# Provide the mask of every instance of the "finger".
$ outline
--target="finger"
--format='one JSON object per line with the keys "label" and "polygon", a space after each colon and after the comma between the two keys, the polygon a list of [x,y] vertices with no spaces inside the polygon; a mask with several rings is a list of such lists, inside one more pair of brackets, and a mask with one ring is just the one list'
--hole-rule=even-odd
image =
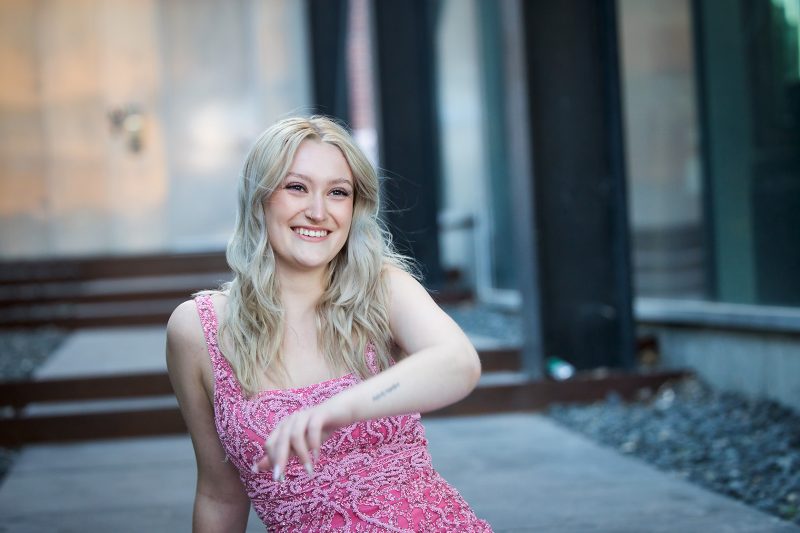
{"label": "finger", "polygon": [[273,463],[273,462],[270,456],[270,449],[274,449],[276,443],[281,432],[281,428],[284,424],[285,420],[279,422],[262,445],[263,455],[255,460],[252,469],[254,473],[269,471]]}
{"label": "finger", "polygon": [[308,424],[307,435],[308,444],[313,456],[313,462],[316,463],[319,458],[319,453],[323,439],[322,430],[322,417],[318,416],[311,416]]}
{"label": "finger", "polygon": [[264,455],[256,459],[253,464],[251,468],[254,473],[264,472],[270,469],[270,460],[265,448],[264,449]]}
{"label": "finger", "polygon": [[270,469],[271,463],[267,448],[271,440],[267,439],[262,445],[262,449],[263,453],[261,457],[256,458],[251,468],[254,473],[257,473],[267,471]]}
{"label": "finger", "polygon": [[307,441],[307,431],[309,418],[307,414],[299,417],[293,423],[290,436],[291,449],[290,451],[295,453],[309,475],[313,474],[313,467]]}
{"label": "finger", "polygon": [[292,421],[291,419],[285,419],[273,432],[268,440],[266,449],[269,460],[273,470],[273,479],[276,481],[284,479],[285,466],[288,459],[289,447],[289,432],[288,427]]}

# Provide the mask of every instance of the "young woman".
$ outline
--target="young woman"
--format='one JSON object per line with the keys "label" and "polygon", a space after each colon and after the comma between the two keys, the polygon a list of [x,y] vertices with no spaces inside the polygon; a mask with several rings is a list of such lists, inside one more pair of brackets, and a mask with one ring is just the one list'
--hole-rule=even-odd
{"label": "young woman", "polygon": [[465,397],[474,387],[480,375],[479,358],[466,336],[407,271],[403,257],[394,253],[378,219],[379,183],[374,169],[343,128],[325,117],[284,119],[266,131],[251,149],[240,177],[236,228],[226,254],[235,278],[219,291],[207,291],[177,307],[167,326],[167,361],[171,380],[194,445],[198,471],[193,520],[196,533],[244,531],[251,503],[270,531],[460,531],[491,531],[487,523],[477,518],[461,496],[432,469],[419,413],[437,409]]}

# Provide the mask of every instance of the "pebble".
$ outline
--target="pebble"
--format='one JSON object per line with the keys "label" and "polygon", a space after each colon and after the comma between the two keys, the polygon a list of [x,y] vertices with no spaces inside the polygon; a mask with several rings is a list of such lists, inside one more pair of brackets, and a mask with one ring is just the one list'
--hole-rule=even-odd
{"label": "pebble", "polygon": [[0,381],[4,381],[24,379],[30,376],[35,369],[42,364],[53,351],[59,346],[66,336],[65,331],[54,328],[42,328],[34,330],[0,330]]}
{"label": "pebble", "polygon": [[523,341],[523,332],[522,319],[519,313],[500,309],[485,305],[470,303],[452,304],[443,305],[442,308],[466,333],[501,339],[509,345],[521,345]]}
{"label": "pebble", "polygon": [[[55,328],[43,328],[34,330],[0,330],[0,381],[10,381],[28,378],[38,366],[42,364],[63,341],[66,336],[66,332]],[[16,456],[16,450],[0,447],[0,479],[1,481]],[[9,414],[4,411],[3,416]]]}
{"label": "pebble", "polygon": [[664,386],[654,394],[640,393],[636,402],[625,404],[615,398],[589,405],[559,405],[551,407],[547,414],[556,421],[600,443],[645,460],[658,468],[750,505],[788,521],[800,524],[800,419],[799,414],[770,400],[754,400],[737,394],[717,391],[695,378],[690,378],[675,384]]}

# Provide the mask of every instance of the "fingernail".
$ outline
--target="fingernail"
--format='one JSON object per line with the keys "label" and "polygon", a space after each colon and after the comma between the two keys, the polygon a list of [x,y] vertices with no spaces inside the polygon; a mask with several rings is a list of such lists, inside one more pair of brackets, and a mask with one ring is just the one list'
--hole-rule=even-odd
{"label": "fingernail", "polygon": [[281,470],[279,466],[277,465],[276,465],[273,470],[273,481],[278,481],[282,476]]}
{"label": "fingernail", "polygon": [[316,464],[319,460],[319,457],[320,453],[318,449],[314,449],[316,450],[313,450],[313,455],[314,461]]}
{"label": "fingernail", "polygon": [[259,467],[258,467],[257,463],[253,463],[251,466],[251,471],[254,473],[259,473],[260,471]]}
{"label": "fingernail", "polygon": [[310,462],[306,462],[304,465],[304,467],[308,475],[313,475],[313,467],[311,463]]}
{"label": "fingernail", "polygon": [[285,481],[285,476],[283,472],[282,472],[280,476],[279,480],[281,483]]}

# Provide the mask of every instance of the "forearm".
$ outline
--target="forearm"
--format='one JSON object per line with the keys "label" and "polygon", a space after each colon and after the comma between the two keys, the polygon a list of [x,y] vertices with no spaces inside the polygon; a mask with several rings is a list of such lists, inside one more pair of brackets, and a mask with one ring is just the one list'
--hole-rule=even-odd
{"label": "forearm", "polygon": [[480,364],[476,353],[468,341],[463,341],[427,348],[405,358],[386,370],[328,400],[349,413],[353,422],[415,412],[428,412],[451,404],[463,398],[474,388],[480,373]]}
{"label": "forearm", "polygon": [[446,343],[436,343],[417,351],[386,370],[332,397],[316,407],[299,410],[283,419],[272,432],[265,445],[267,454],[254,465],[260,470],[273,469],[273,479],[280,480],[289,455],[296,455],[308,471],[312,473],[312,454],[317,454],[322,443],[333,430],[359,421],[417,412],[426,412],[454,403],[468,394],[474,387],[480,375],[480,363],[474,349],[466,338],[461,339],[455,334],[455,339]]}

